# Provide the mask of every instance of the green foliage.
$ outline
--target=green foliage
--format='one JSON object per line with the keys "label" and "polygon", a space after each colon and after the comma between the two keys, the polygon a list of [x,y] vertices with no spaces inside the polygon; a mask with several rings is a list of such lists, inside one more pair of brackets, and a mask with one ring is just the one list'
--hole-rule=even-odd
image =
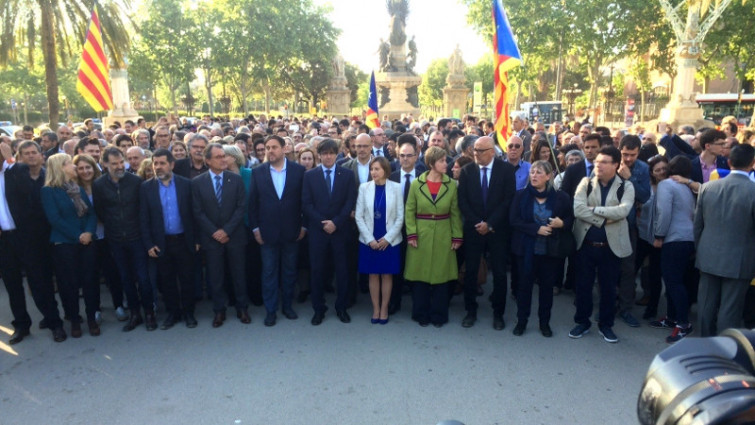
{"label": "green foliage", "polygon": [[429,65],[426,71],[422,76],[422,82],[418,89],[419,101],[422,106],[433,106],[437,107],[442,106],[443,100],[443,88],[449,72],[448,63],[448,59],[434,59]]}
{"label": "green foliage", "polygon": [[[350,90],[350,101],[352,107],[361,107],[358,103],[360,89],[361,85],[366,84],[367,90],[367,94],[369,94],[369,81],[370,75],[362,71],[356,66],[345,61],[345,68],[344,73],[348,82],[347,85]],[[363,106],[365,106],[367,101],[367,96],[365,99]]]}

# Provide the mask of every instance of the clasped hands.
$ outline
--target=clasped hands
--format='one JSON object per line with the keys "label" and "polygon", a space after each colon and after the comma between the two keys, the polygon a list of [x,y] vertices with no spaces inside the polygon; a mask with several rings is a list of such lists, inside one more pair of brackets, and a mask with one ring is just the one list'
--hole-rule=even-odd
{"label": "clasped hands", "polygon": [[540,226],[538,230],[537,234],[541,236],[551,236],[553,229],[563,228],[564,224],[562,220],[558,217],[553,218],[549,218],[549,225]]}

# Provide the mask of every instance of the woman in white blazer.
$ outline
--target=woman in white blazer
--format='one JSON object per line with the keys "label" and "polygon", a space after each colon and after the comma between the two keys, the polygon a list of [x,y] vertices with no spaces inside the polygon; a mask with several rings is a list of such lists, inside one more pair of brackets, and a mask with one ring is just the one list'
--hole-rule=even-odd
{"label": "woman in white blazer", "polygon": [[369,288],[373,307],[372,324],[386,324],[388,320],[388,308],[392,287],[392,275],[400,273],[400,243],[402,239],[401,231],[404,217],[404,207],[401,187],[398,183],[388,180],[391,170],[388,160],[384,157],[376,157],[370,161],[370,174],[372,180],[360,185],[356,207],[355,218],[359,231],[360,248],[359,255],[359,273],[369,274]]}

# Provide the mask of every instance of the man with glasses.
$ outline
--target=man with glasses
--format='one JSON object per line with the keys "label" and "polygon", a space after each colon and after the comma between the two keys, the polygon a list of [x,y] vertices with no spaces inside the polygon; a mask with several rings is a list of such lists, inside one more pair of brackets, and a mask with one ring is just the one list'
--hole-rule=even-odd
{"label": "man with glasses", "polygon": [[167,127],[161,126],[156,129],[155,134],[155,140],[154,142],[155,146],[155,150],[160,149],[170,149],[171,136],[170,132]]}
{"label": "man with glasses", "polygon": [[522,159],[524,148],[523,142],[521,138],[517,136],[510,136],[507,146],[506,157],[507,162],[513,166],[515,171],[516,185],[516,191],[524,189],[527,185],[530,167],[530,163]]}
{"label": "man with glasses", "polygon": [[[506,262],[509,257],[509,247],[510,239],[509,208],[516,191],[516,183],[514,166],[495,157],[493,138],[485,136],[474,141],[474,155],[475,163],[469,164],[462,168],[459,178],[458,204],[464,218],[463,231],[465,246],[465,268],[464,295],[466,315],[461,324],[466,328],[473,326],[477,318],[477,282],[479,266],[486,252],[490,252],[494,287],[490,298],[493,310],[493,326],[495,330],[502,330],[505,326],[503,318],[505,309],[507,285],[506,278]],[[509,151],[516,143],[521,151],[521,138],[512,135],[509,142]]]}
{"label": "man with glasses", "polygon": [[707,183],[710,179],[711,174],[717,169],[730,169],[726,160],[722,155],[726,142],[726,135],[721,131],[713,129],[708,129],[700,134],[700,146],[702,150],[701,154],[692,160],[692,169],[690,177],[693,181],[700,183]]}
{"label": "man with glasses", "polygon": [[377,157],[381,156],[386,157],[390,159],[386,145],[386,139],[384,130],[381,128],[375,128],[369,131],[369,135],[371,138],[372,144],[372,148],[371,152],[372,156]]}
{"label": "man with glasses", "polygon": [[205,163],[204,154],[205,147],[209,144],[209,140],[204,135],[196,134],[188,141],[189,154],[188,158],[177,160],[174,167],[174,173],[186,178],[192,179],[207,171],[209,169]]}

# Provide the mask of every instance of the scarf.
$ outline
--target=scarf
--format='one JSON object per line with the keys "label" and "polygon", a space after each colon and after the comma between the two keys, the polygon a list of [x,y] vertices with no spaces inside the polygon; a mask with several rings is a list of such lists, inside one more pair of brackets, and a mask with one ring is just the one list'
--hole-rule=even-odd
{"label": "scarf", "polygon": [[81,188],[73,181],[69,181],[63,184],[63,188],[72,201],[75,207],[78,217],[81,217],[88,212],[88,206],[84,201],[81,196]]}
{"label": "scarf", "polygon": [[520,209],[521,216],[527,222],[534,222],[533,209],[533,203],[537,197],[537,199],[546,199],[546,206],[550,211],[554,211],[556,196],[556,191],[552,188],[547,188],[543,191],[539,191],[530,184],[526,185],[523,202],[520,205],[521,211]]}

